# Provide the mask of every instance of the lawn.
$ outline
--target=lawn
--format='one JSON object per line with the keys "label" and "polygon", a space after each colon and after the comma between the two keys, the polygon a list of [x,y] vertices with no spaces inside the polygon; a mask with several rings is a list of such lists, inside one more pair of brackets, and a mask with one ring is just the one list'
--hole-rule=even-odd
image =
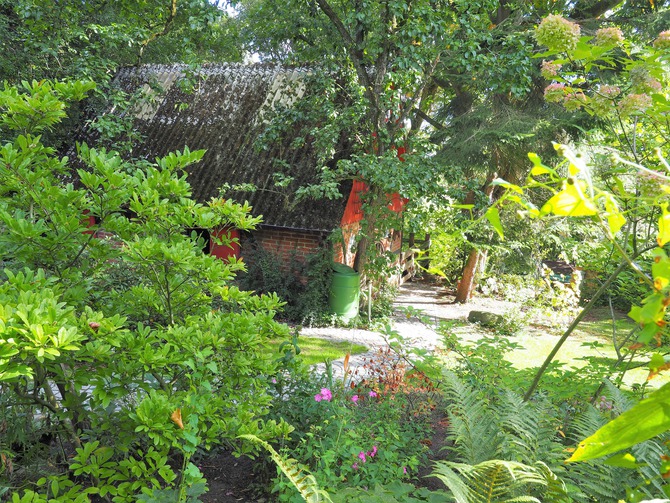
{"label": "lawn", "polygon": [[[348,353],[353,355],[366,352],[369,349],[365,346],[344,341],[335,342],[324,339],[308,337],[299,337],[298,342],[298,346],[300,349],[300,355],[306,365],[314,365],[343,358]],[[272,350],[280,357],[284,351],[279,349],[283,341],[271,341]]]}
{"label": "lawn", "polygon": [[[636,324],[621,312],[615,312],[614,323],[609,308],[595,308],[570,336],[565,342],[554,359],[570,367],[581,368],[589,364],[584,357],[594,357],[613,364],[618,358],[612,344],[613,326],[617,341],[624,340]],[[520,369],[540,366],[554,347],[562,334],[561,330],[547,327],[529,326],[510,338],[522,347],[507,354],[506,359]],[[626,365],[632,370],[627,370],[624,381],[627,385],[645,382],[648,374],[649,355],[641,355]],[[464,340],[474,341],[482,335],[483,329],[472,324],[463,323],[455,327],[455,331]],[[670,376],[660,375],[648,384],[653,387],[659,387],[670,380]],[[632,345],[633,339],[626,346]]]}

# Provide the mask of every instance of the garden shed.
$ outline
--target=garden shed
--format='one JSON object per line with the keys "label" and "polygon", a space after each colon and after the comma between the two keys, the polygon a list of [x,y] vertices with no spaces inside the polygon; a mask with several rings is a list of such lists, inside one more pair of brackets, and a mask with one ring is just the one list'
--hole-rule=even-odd
{"label": "garden shed", "polygon": [[[234,229],[225,229],[239,239],[239,247],[224,248],[211,242],[207,251],[222,258],[233,255],[245,257],[245,252],[256,246],[277,254],[281,260],[304,259],[318,249],[332,233],[337,232],[341,245],[334,246],[334,261],[352,265],[355,257],[351,250],[362,216],[360,196],[366,185],[358,181],[343,181],[338,188],[341,197],[334,199],[297,199],[295,193],[298,188],[318,183],[317,155],[309,138],[299,141],[288,133],[267,143],[259,141],[266,132],[270,115],[276,106],[289,107],[305,92],[304,78],[311,71],[303,67],[288,67],[261,63],[257,64],[212,64],[193,69],[185,65],[146,65],[121,68],[115,78],[115,84],[129,93],[142,92],[141,104],[132,109],[134,127],[142,137],[133,147],[132,156],[151,160],[187,146],[191,150],[206,149],[202,162],[188,168],[188,178],[196,201],[205,202],[216,196],[250,203],[254,216],[262,216],[263,222],[253,233],[239,233]],[[393,232],[383,244],[386,249],[401,253],[401,232]],[[206,238],[224,230],[208,229],[199,231]],[[337,156],[348,155],[345,138]],[[396,197],[392,205],[399,212],[403,203]],[[277,178],[291,181],[277,185]],[[329,163],[337,163],[335,156]]]}

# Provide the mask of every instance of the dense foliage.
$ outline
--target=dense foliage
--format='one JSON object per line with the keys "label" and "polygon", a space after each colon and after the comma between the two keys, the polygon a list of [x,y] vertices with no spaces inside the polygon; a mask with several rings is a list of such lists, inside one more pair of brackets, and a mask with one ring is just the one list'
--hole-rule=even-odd
{"label": "dense foliage", "polygon": [[[193,202],[182,169],[202,157],[202,152],[174,153],[153,163],[126,164],[116,153],[79,146],[78,155],[82,165],[73,184],[70,161],[42,143],[39,133],[58,126],[69,101],[81,99],[94,85],[88,82],[55,83],[43,80],[19,88],[8,85],[1,91],[3,144],[0,171],[3,282],[0,288],[0,386],[2,390],[2,435],[3,476],[9,484],[30,482],[46,498],[80,502],[94,494],[120,501],[180,499],[197,496],[205,490],[202,474],[190,460],[196,452],[225,442],[246,450],[235,438],[243,432],[269,437],[288,432],[288,425],[263,421],[271,398],[265,385],[277,367],[266,347],[267,338],[287,335],[287,328],[272,320],[280,303],[276,296],[251,296],[230,284],[241,265],[202,254],[197,235],[188,230],[232,224],[242,229],[251,229],[257,220],[249,216],[249,207],[215,199],[205,206]],[[23,467],[45,476],[38,480],[22,479]],[[62,445],[60,452],[47,448],[55,437]],[[43,501],[28,489],[24,501]]]}
{"label": "dense foliage", "polygon": [[[229,7],[203,0],[142,1],[0,0],[0,76],[5,81],[0,94],[0,498],[18,502],[151,501],[198,501],[208,486],[194,460],[220,445],[239,454],[269,452],[278,472],[271,485],[278,501],[479,501],[634,502],[668,497],[668,385],[647,395],[647,383],[626,391],[621,376],[637,354],[649,354],[649,380],[669,368],[667,310],[670,300],[670,166],[668,162],[668,11],[665,1],[378,1],[316,0],[312,3],[242,0]],[[118,65],[151,62],[239,61],[245,56],[320,68],[309,76],[318,92],[280,111],[259,143],[299,131],[300,140],[313,139],[319,152],[320,185],[301,188],[296,197],[332,197],[340,180],[359,177],[369,184],[357,266],[371,276],[382,276],[389,260],[370,251],[389,226],[432,233],[431,265],[452,283],[463,275],[458,294],[467,302],[478,273],[490,278],[482,286],[510,298],[528,287],[535,294],[483,339],[466,345],[447,323],[436,328],[444,338],[443,353],[412,350],[389,326],[383,331],[390,344],[353,373],[345,360],[343,379],[333,378],[331,365],[316,374],[300,365],[298,336],[274,319],[279,313],[305,323],[317,319],[329,291],[330,250],[286,274],[263,249],[244,276],[245,264],[202,254],[202,240],[194,230],[232,226],[245,231],[258,224],[247,205],[216,199],[202,205],[193,201],[184,169],[200,160],[204,152],[185,149],[150,162],[120,156],[112,149],[78,144],[75,158],[62,157],[57,147],[72,143],[69,125],[81,119],[79,103],[89,95],[89,108],[131,107],[136,98],[111,93],[107,83]],[[585,368],[567,368],[552,359],[586,313],[608,294],[610,306],[628,309],[636,329],[614,342],[616,362],[590,357]],[[565,330],[541,369],[517,370],[504,356],[521,348],[510,338],[532,318]],[[562,286],[531,276],[546,257],[578,262],[592,274],[579,311],[578,285]],[[91,122],[105,139],[136,134],[121,115],[107,114]],[[443,425],[448,447],[428,469],[427,457],[435,423]],[[412,197],[403,217],[387,211],[388,193]],[[417,476],[429,472],[444,485],[440,491],[423,487]],[[269,339],[285,340],[279,360],[267,349]]]}

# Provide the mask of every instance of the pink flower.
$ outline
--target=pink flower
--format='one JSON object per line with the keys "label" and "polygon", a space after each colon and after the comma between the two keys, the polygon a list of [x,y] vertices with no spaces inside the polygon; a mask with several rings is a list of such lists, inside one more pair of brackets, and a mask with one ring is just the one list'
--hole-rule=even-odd
{"label": "pink flower", "polygon": [[378,394],[374,391],[370,391],[369,393],[369,397],[374,398],[378,396]]}
{"label": "pink flower", "polygon": [[370,452],[369,450],[367,453],[368,458],[369,457],[375,457],[375,456],[378,451],[377,447],[375,444]]}
{"label": "pink flower", "polygon": [[405,466],[403,466],[403,474],[406,475],[407,475],[407,470]]}
{"label": "pink flower", "polygon": [[556,76],[558,72],[561,68],[561,65],[548,61],[543,61],[541,67],[541,73],[544,78],[548,80],[552,80]]}
{"label": "pink flower", "polygon": [[325,401],[326,401],[330,402],[332,398],[332,394],[330,390],[327,388],[322,388],[320,393],[316,394],[314,398],[316,402]]}
{"label": "pink flower", "polygon": [[670,30],[664,31],[660,33],[655,41],[654,40],[653,46],[658,49],[670,49]]}
{"label": "pink flower", "polygon": [[605,116],[612,112],[615,98],[621,93],[619,86],[601,85],[591,99],[590,108],[596,115]]}
{"label": "pink flower", "polygon": [[357,404],[357,403],[359,399],[358,395],[354,395],[351,397],[351,401],[355,404]]}
{"label": "pink flower", "polygon": [[271,384],[277,384],[277,380],[276,378],[272,378],[271,382],[273,383]]}
{"label": "pink flower", "polygon": [[356,462],[352,464],[352,468],[355,470],[358,470],[359,467],[357,462]]}
{"label": "pink flower", "polygon": [[358,458],[364,463],[366,462],[366,453],[362,451],[358,454]]}
{"label": "pink flower", "polygon": [[547,86],[544,91],[544,97],[547,102],[559,102],[564,99],[566,88],[564,84],[558,83],[552,83]]}
{"label": "pink flower", "polygon": [[622,115],[627,116],[635,114],[643,113],[651,106],[652,102],[651,97],[645,94],[630,94],[622,99],[619,104],[619,108]]}
{"label": "pink flower", "polygon": [[587,101],[585,94],[581,91],[578,91],[566,94],[564,98],[564,106],[567,110],[572,111],[580,109]]}
{"label": "pink flower", "polygon": [[629,76],[632,86],[633,93],[641,94],[651,92],[660,92],[662,88],[661,82],[652,77],[648,69],[642,66],[636,66],[629,71]]}

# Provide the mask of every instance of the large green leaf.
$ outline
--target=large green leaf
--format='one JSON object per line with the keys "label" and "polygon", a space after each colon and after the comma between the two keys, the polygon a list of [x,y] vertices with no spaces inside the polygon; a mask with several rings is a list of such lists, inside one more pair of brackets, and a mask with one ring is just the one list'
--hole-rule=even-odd
{"label": "large green leaf", "polygon": [[485,214],[486,218],[499,235],[501,239],[504,239],[503,228],[502,226],[498,209],[494,206],[490,206],[487,210]]}
{"label": "large green leaf", "polygon": [[659,219],[658,224],[658,232],[657,241],[659,246],[662,247],[667,243],[670,242],[670,214],[668,211],[668,205],[666,204],[662,206],[663,214]]}
{"label": "large green leaf", "polygon": [[670,429],[670,382],[598,430],[591,436],[581,442],[575,452],[567,461],[572,462],[594,459],[626,449],[638,443],[645,441]]}
{"label": "large green leaf", "polygon": [[591,216],[597,214],[597,209],[594,203],[584,195],[584,181],[571,182],[565,182],[561,191],[555,194],[542,208],[542,213],[552,213],[559,216]]}

